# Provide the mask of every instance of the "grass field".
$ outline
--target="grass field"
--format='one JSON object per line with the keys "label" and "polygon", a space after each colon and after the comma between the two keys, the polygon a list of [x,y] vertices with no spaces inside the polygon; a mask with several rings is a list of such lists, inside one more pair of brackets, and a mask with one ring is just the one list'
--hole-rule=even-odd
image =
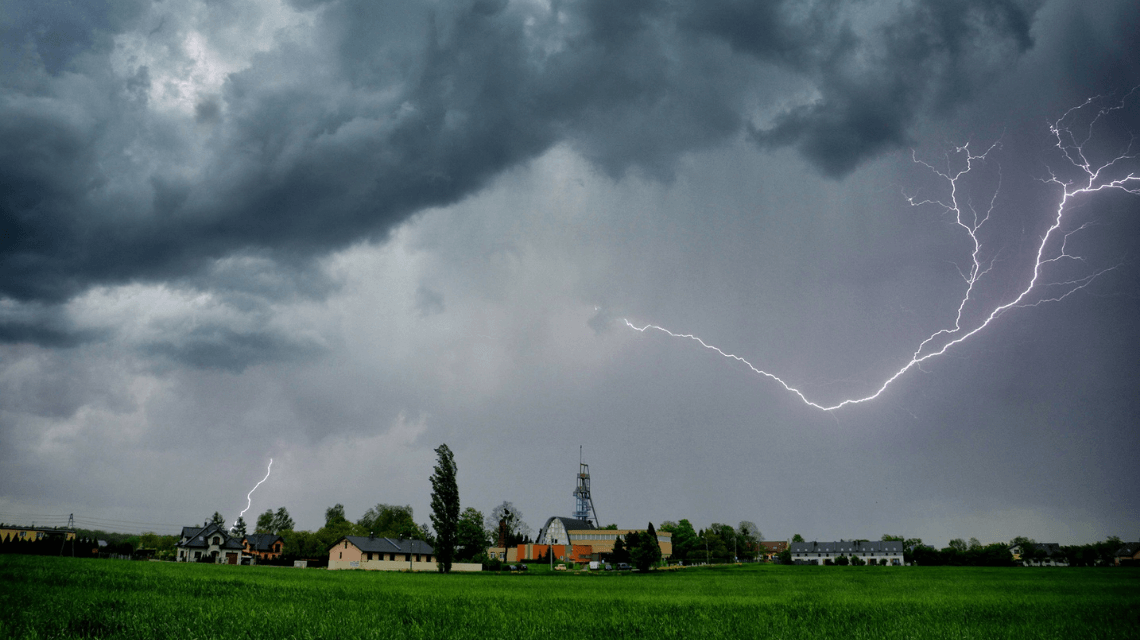
{"label": "grass field", "polygon": [[1140,571],[1131,569],[894,567],[799,567],[777,566],[713,567],[641,574],[578,575],[536,570],[529,574],[415,574],[88,560],[25,556],[0,556],[0,582],[5,588],[0,613],[0,636],[19,638],[115,637],[120,638],[640,638],[1140,638]]}

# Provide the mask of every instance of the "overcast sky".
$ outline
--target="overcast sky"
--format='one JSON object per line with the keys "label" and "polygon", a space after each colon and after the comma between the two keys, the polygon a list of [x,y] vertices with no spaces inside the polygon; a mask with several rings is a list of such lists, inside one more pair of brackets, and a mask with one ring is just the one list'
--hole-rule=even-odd
{"label": "overcast sky", "polygon": [[[917,537],[941,547],[954,536],[1001,542],[1018,535],[1066,544],[1140,535],[1140,353],[1140,196],[1112,188],[1070,197],[1030,290],[1038,248],[1069,186],[1128,150],[1140,122],[1140,4],[1054,0],[724,0],[375,2],[371,0],[0,1],[0,521],[62,525],[70,512],[86,527],[169,533],[220,512],[232,522],[273,459],[272,474],[253,494],[249,516],[285,505],[302,529],[320,528],[325,508],[341,502],[353,521],[375,503],[407,504],[427,523],[433,449],[446,442],[455,453],[462,504],[485,512],[509,499],[535,531],[551,515],[570,515],[580,445],[590,468],[598,517],[626,528],[687,518],[696,526],[753,520],[767,539]],[[910,361],[976,329],[995,308],[1014,302],[980,331],[902,373],[873,400],[829,411],[692,340],[627,327],[654,324],[741,357],[824,407],[871,395]],[[1140,168],[1126,158],[1097,175],[1100,186]],[[966,226],[943,206],[957,196]],[[970,288],[975,228],[979,277]]]}

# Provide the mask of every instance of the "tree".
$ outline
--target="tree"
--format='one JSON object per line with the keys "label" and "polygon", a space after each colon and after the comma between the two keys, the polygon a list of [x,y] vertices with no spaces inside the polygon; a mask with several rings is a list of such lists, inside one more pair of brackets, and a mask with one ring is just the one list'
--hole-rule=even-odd
{"label": "tree", "polygon": [[802,543],[805,541],[803,537],[798,533],[794,534],[791,541],[795,543]]}
{"label": "tree", "polygon": [[672,557],[682,561],[687,560],[699,549],[703,548],[703,542],[687,519],[681,519],[678,523],[666,522],[661,525],[660,530],[672,533],[672,544],[673,552]]}
{"label": "tree", "polygon": [[483,554],[490,545],[489,536],[483,525],[484,518],[481,512],[472,507],[467,507],[460,515],[457,530],[457,548],[456,559],[461,560],[469,560],[478,555]]}
{"label": "tree", "polygon": [[730,525],[719,523],[714,523],[703,532],[703,536],[707,555],[709,560],[717,560],[724,562],[732,557],[735,537],[735,529]]}
{"label": "tree", "polygon": [[968,542],[968,549],[971,551],[978,551],[983,548],[979,540],[975,537],[971,537]]}
{"label": "tree", "polygon": [[493,532],[492,537],[497,541],[499,529],[501,521],[505,525],[506,533],[505,545],[509,547],[519,544],[529,537],[532,529],[524,522],[522,513],[508,500],[493,508],[486,521],[487,529]]}
{"label": "tree", "polygon": [[218,525],[224,529],[225,527],[225,520],[219,512],[215,511],[213,515],[210,520],[210,524]]}
{"label": "tree", "polygon": [[452,452],[446,444],[442,444],[434,450],[437,455],[437,462],[430,480],[432,486],[431,501],[431,520],[435,535],[435,554],[437,558],[437,567],[440,572],[449,573],[455,557],[457,542],[457,533],[460,510],[460,502],[457,484],[457,469]]}
{"label": "tree", "polygon": [[242,516],[239,517],[231,529],[231,534],[235,537],[240,539],[246,537],[247,533],[247,526]]}
{"label": "tree", "polygon": [[[614,544],[613,550],[610,555],[611,561],[618,563],[628,563],[630,560],[630,555],[627,549],[624,541],[622,537],[618,536]],[[637,533],[632,531],[630,535],[636,534]]]}
{"label": "tree", "polygon": [[950,539],[949,548],[959,553],[965,552],[968,548],[967,543],[962,539],[960,538]]}
{"label": "tree", "polygon": [[257,519],[255,529],[255,533],[270,533],[273,526],[273,512],[271,509],[267,509],[264,513],[260,514]]}
{"label": "tree", "polygon": [[760,546],[759,542],[764,539],[762,534],[756,525],[750,521],[741,521],[738,525],[736,533],[737,551],[738,556],[742,553],[746,554],[750,557],[758,558],[760,551]]}
{"label": "tree", "polygon": [[272,521],[272,531],[269,533],[279,534],[283,531],[288,530],[292,530],[294,526],[294,521],[290,516],[286,508],[282,506],[273,514]]}
{"label": "tree", "polygon": [[356,524],[361,533],[374,537],[391,537],[403,539],[417,539],[422,538],[422,533],[414,521],[413,508],[409,505],[402,506],[379,503],[373,507],[368,509]]}
{"label": "tree", "polygon": [[915,549],[923,545],[923,542],[921,538],[909,538],[904,541],[903,545],[904,553],[904,562],[908,563],[912,562]]}
{"label": "tree", "polygon": [[325,527],[329,528],[342,523],[349,522],[345,515],[345,509],[343,504],[338,503],[326,509],[325,516]]}
{"label": "tree", "polygon": [[630,543],[629,548],[630,559],[635,567],[640,571],[645,572],[661,559],[661,551],[657,539],[657,535],[653,525],[649,523],[647,531],[638,536],[636,543]]}

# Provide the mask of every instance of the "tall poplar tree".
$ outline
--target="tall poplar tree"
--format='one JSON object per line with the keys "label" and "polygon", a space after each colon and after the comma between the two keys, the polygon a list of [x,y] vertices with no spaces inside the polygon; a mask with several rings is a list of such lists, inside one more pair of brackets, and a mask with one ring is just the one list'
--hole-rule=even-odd
{"label": "tall poplar tree", "polygon": [[452,452],[445,444],[441,444],[435,451],[438,457],[437,464],[431,477],[432,492],[431,501],[431,521],[436,534],[435,549],[438,570],[445,573],[450,572],[456,551],[460,506],[456,475],[457,471]]}

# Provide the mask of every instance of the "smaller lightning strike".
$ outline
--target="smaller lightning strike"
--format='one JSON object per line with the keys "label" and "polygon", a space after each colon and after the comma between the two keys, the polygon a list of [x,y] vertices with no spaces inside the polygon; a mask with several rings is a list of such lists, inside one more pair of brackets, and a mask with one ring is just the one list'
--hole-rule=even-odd
{"label": "smaller lightning strike", "polygon": [[[252,494],[261,484],[267,480],[271,472],[273,459],[270,457],[266,476],[255,485],[247,495],[247,507],[240,512],[238,519],[241,519],[245,512],[248,511],[251,506],[251,498]],[[234,526],[237,526],[237,520],[235,520]]]}
{"label": "smaller lightning strike", "polygon": [[[924,166],[949,185],[949,197],[945,200],[918,200],[907,196],[910,206],[934,206],[953,216],[955,223],[969,238],[973,245],[970,267],[959,271],[966,285],[952,326],[934,332],[920,343],[909,360],[890,376],[872,393],[863,397],[849,398],[832,405],[821,404],[811,400],[802,391],[776,375],[758,368],[742,357],[728,353],[692,334],[677,333],[653,324],[638,326],[623,318],[626,326],[643,334],[651,328],[675,338],[690,339],[726,358],[741,362],[754,372],[778,383],[809,406],[828,412],[876,399],[897,379],[926,361],[939,356],[978,333],[1011,308],[1033,307],[1050,302],[1057,302],[1084,288],[1115,267],[1100,270],[1091,274],[1058,282],[1041,282],[1043,269],[1064,262],[1085,262],[1083,257],[1069,253],[1068,244],[1071,237],[1094,223],[1086,222],[1068,232],[1063,229],[1068,206],[1075,197],[1113,190],[1140,196],[1140,173],[1131,172],[1121,177],[1104,177],[1125,162],[1137,160],[1133,150],[1136,140],[1134,135],[1122,153],[1102,164],[1096,165],[1089,159],[1087,150],[1096,124],[1111,113],[1125,108],[1128,99],[1139,90],[1139,86],[1128,92],[1118,104],[1100,108],[1087,122],[1087,130],[1078,138],[1076,119],[1084,109],[1103,103],[1103,98],[1092,98],[1068,111],[1050,126],[1056,147],[1067,161],[1083,175],[1079,179],[1065,180],[1052,173],[1042,182],[1060,187],[1059,201],[1052,215],[1052,223],[1040,238],[1030,276],[1014,297],[981,313],[972,328],[963,328],[963,318],[972,302],[977,305],[976,286],[992,269],[997,256],[986,261],[981,258],[983,243],[979,234],[994,212],[1001,177],[999,168],[998,184],[984,211],[979,212],[960,192],[960,181],[979,164],[985,162],[998,143],[979,153],[972,152],[968,144],[955,148],[954,155],[963,164],[957,171],[950,169],[950,155],[943,171],[911,154],[913,162]],[[1062,290],[1051,295],[1033,291],[1057,288]]]}

